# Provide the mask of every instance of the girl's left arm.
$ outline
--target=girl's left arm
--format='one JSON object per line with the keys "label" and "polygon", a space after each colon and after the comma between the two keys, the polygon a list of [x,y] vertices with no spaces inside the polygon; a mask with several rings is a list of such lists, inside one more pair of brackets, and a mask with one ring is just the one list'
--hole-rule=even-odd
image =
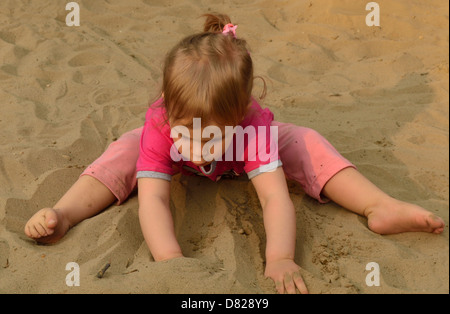
{"label": "girl's left arm", "polygon": [[286,292],[291,293],[295,293],[297,288],[302,293],[308,293],[307,289],[300,275],[300,267],[294,262],[296,235],[296,224],[295,209],[290,197],[283,169],[280,167],[273,172],[263,173],[253,178],[252,181],[257,193],[263,209],[263,216],[266,233],[267,242],[266,249],[266,266],[265,275],[270,278],[275,282],[278,292],[282,293]]}

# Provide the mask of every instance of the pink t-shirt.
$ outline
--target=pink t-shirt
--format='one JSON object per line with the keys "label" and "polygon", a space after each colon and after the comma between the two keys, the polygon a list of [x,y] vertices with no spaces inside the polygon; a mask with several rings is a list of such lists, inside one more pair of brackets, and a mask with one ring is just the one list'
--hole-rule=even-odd
{"label": "pink t-shirt", "polygon": [[169,124],[166,120],[166,111],[163,105],[162,97],[148,108],[140,143],[140,153],[137,163],[137,178],[158,178],[171,181],[172,176],[180,172],[187,175],[197,175],[206,176],[215,182],[224,176],[234,177],[246,172],[250,179],[262,173],[273,171],[282,165],[278,155],[278,136],[277,127],[271,126],[274,117],[272,112],[268,109],[264,109],[253,99],[249,112],[241,124],[241,128],[235,128],[232,143],[220,160],[214,161],[208,166],[200,167],[191,162],[178,158],[176,162],[173,157],[179,154],[171,137],[171,129]]}

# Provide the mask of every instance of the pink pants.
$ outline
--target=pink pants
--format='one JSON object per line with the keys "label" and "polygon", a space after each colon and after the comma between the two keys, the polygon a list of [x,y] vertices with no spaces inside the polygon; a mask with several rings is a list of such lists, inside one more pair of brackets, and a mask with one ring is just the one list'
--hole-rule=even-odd
{"label": "pink pants", "polygon": [[[331,144],[317,132],[311,129],[273,121],[272,126],[278,126],[278,138],[279,154],[286,177],[299,183],[307,194],[323,203],[327,201],[321,194],[323,187],[338,172],[346,168],[355,166],[339,154]],[[107,150],[80,175],[87,175],[92,176],[104,184],[118,198],[118,204],[123,203],[137,186],[136,171],[136,164],[139,154],[139,146],[142,128],[139,128],[124,134],[116,141],[110,144]]]}

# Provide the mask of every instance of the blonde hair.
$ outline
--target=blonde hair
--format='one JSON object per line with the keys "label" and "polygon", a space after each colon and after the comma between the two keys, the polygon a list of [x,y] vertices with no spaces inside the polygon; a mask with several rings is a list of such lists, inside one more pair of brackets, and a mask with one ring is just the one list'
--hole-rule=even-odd
{"label": "blonde hair", "polygon": [[169,122],[184,121],[186,126],[191,126],[193,117],[202,119],[202,124],[214,122],[223,125],[238,125],[244,118],[247,113],[251,100],[253,85],[253,64],[246,41],[240,38],[236,38],[231,34],[222,34],[224,26],[232,22],[227,15],[217,14],[205,14],[206,20],[204,26],[204,32],[186,37],[177,44],[166,56],[163,74],[163,83],[162,90],[164,94],[164,104]]}

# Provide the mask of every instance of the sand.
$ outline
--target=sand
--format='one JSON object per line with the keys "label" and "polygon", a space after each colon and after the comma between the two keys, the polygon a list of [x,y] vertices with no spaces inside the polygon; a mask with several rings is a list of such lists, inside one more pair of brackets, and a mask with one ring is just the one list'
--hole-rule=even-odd
{"label": "sand", "polygon": [[[164,54],[181,38],[202,29],[201,13],[217,11],[229,14],[238,26],[238,35],[249,40],[257,74],[265,76],[269,90],[264,104],[274,112],[277,120],[313,128],[322,134],[367,177],[392,196],[423,206],[444,219],[447,228],[443,234],[408,233],[390,236],[377,235],[368,229],[366,220],[332,203],[322,205],[305,194],[296,182],[288,182],[297,215],[296,257],[310,293],[449,293],[449,92],[448,1],[378,0],[381,10],[381,27],[368,27],[365,23],[367,1],[269,0],[199,1],[121,0],[78,1],[81,9],[81,27],[70,27],[65,24],[67,0],[16,1],[4,0],[0,7],[0,293],[275,293],[274,284],[263,276],[265,239],[260,206],[252,185],[245,177],[212,184],[205,179],[176,176],[173,181],[171,205],[178,239],[187,258],[158,263],[153,261],[139,227],[136,194],[121,206],[114,206],[74,227],[59,243],[49,246],[38,245],[23,234],[25,222],[40,208],[52,206],[75,181],[84,168],[99,156],[109,144],[125,132],[143,124],[147,103],[158,95]],[[66,286],[66,264],[76,262],[80,267],[80,286]],[[366,264],[376,261],[380,268],[380,287],[368,286]],[[100,280],[95,274],[108,262],[112,265]],[[259,94],[261,84],[257,83],[255,94]]]}

